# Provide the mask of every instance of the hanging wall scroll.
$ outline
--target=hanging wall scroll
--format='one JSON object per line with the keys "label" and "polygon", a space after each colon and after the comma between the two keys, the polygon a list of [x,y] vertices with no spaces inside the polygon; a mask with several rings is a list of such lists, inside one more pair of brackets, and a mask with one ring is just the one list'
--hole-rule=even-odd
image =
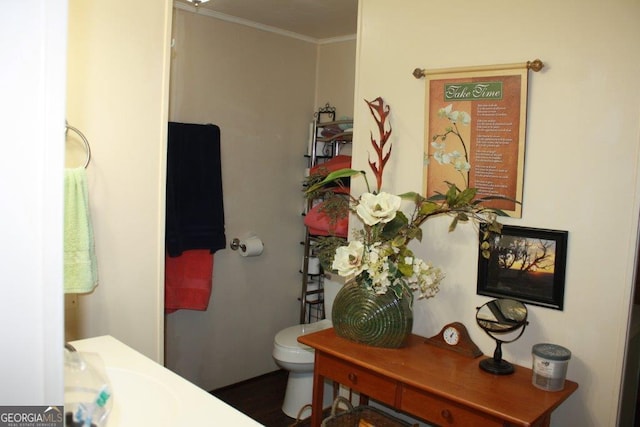
{"label": "hanging wall scroll", "polygon": [[544,65],[539,59],[525,63],[448,69],[425,70],[415,69],[413,75],[417,78],[426,77],[425,146],[423,189],[427,197],[448,191],[447,182],[453,183],[462,189],[469,187],[478,188],[477,197],[497,197],[484,205],[505,211],[509,216],[520,218],[523,182],[528,76],[528,70],[539,71]]}

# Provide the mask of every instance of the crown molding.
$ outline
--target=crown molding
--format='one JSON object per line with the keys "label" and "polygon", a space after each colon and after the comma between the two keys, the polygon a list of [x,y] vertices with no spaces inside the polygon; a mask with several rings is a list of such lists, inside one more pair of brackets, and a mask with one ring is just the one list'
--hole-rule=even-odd
{"label": "crown molding", "polygon": [[355,40],[356,35],[351,35],[322,39],[316,38],[285,30],[237,17],[213,11],[206,8],[197,8],[192,5],[179,2],[174,0],[173,4],[174,8],[198,14],[233,23],[250,27],[264,31],[269,32],[307,42],[317,44],[327,44]]}
{"label": "crown molding", "polygon": [[356,40],[356,35],[354,34],[350,34],[352,35],[348,35],[335,37],[323,39],[319,39],[317,43],[320,44],[327,44],[343,42],[348,41]]}

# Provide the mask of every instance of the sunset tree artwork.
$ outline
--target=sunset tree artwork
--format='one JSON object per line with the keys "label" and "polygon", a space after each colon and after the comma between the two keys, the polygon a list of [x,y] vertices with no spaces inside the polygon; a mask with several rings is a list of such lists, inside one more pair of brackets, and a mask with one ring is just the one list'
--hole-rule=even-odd
{"label": "sunset tree artwork", "polygon": [[502,236],[499,243],[493,250],[495,256],[489,264],[489,275],[495,282],[494,286],[514,292],[525,287],[529,293],[545,298],[551,298],[553,294],[553,289],[556,258],[556,241],[543,239],[532,239],[515,236]]}

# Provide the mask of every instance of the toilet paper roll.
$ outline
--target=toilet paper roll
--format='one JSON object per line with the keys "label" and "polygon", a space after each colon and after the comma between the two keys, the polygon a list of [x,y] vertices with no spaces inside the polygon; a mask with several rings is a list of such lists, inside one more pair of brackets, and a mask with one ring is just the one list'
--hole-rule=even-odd
{"label": "toilet paper roll", "polygon": [[315,257],[310,257],[308,260],[308,274],[312,274],[315,275],[320,274],[320,265],[319,258]]}
{"label": "toilet paper roll", "polygon": [[260,238],[256,237],[251,237],[241,241],[241,245],[239,250],[242,257],[251,257],[260,255],[263,251],[264,245]]}
{"label": "toilet paper roll", "polygon": [[314,124],[312,121],[309,125],[309,134],[307,146],[307,155],[310,156],[312,155],[312,149],[314,138],[313,133],[314,135]]}

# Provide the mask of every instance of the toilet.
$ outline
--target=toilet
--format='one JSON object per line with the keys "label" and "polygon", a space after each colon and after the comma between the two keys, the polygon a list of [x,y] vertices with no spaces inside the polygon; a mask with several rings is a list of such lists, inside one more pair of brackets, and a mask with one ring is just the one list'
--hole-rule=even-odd
{"label": "toilet", "polygon": [[[325,319],[313,323],[296,325],[284,329],[277,333],[274,340],[273,357],[277,365],[284,369],[289,371],[287,385],[282,409],[285,414],[292,418],[297,418],[301,409],[312,401],[314,358],[314,352],[312,348],[298,342],[297,338],[302,335],[333,327],[330,319],[332,306],[335,296],[342,286],[342,282],[337,282],[330,279],[324,279],[324,288]],[[331,403],[332,392],[328,383],[326,383],[324,397],[330,401],[324,402],[326,406]]]}

